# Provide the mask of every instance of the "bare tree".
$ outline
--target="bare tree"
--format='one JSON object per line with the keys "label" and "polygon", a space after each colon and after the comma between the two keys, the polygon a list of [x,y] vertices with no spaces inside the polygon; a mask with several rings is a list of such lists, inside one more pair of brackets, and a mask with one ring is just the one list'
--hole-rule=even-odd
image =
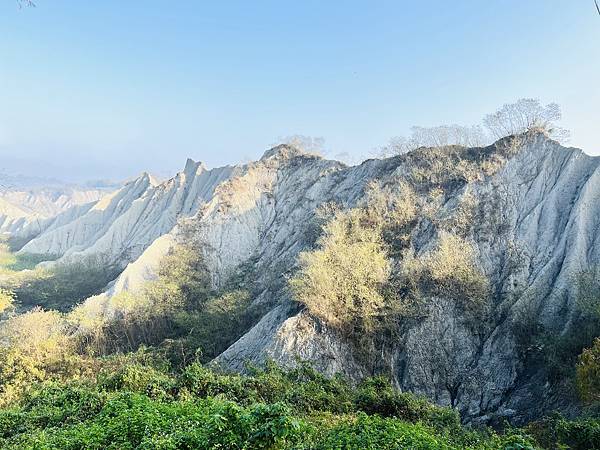
{"label": "bare tree", "polygon": [[472,147],[484,145],[485,139],[484,133],[480,126],[464,126],[454,124],[450,125],[444,125],[433,127],[412,127],[412,139],[416,141],[420,146],[433,147],[437,147],[449,145],[459,145],[467,147]]}
{"label": "bare tree", "polygon": [[540,131],[560,141],[564,141],[568,139],[568,131],[556,126],[556,122],[560,120],[562,116],[560,106],[555,103],[550,103],[546,105],[542,105],[538,99],[528,98],[522,98],[513,103],[503,105],[501,108],[494,113],[486,115],[483,122],[493,136],[498,139],[511,135],[515,135],[530,131]]}
{"label": "bare tree", "polygon": [[324,149],[325,139],[321,137],[315,137],[297,134],[295,135],[287,136],[279,139],[279,142],[273,145],[286,144],[295,147],[299,149],[310,153],[319,154],[324,154]]}
{"label": "bare tree", "polygon": [[34,7],[37,5],[32,1],[34,0],[17,0],[17,2],[19,6],[19,8],[28,7]]}
{"label": "bare tree", "polygon": [[471,391],[480,389],[485,379],[478,365],[479,352],[482,344],[481,338],[468,329],[459,321],[451,320],[448,315],[448,302],[438,298],[439,303],[430,306],[429,317],[422,322],[419,332],[409,336],[409,348],[407,352],[410,358],[410,376],[422,390],[439,403],[446,403],[453,408],[458,408],[464,395],[468,396]]}
{"label": "bare tree", "polygon": [[451,145],[458,145],[466,147],[479,147],[487,145],[493,140],[530,131],[540,131],[562,143],[568,141],[569,135],[568,131],[555,125],[562,118],[560,106],[554,102],[543,106],[538,99],[524,98],[512,103],[503,105],[499,110],[484,117],[483,122],[489,133],[487,133],[481,125],[465,126],[454,124],[429,127],[412,126],[410,136],[398,136],[391,138],[387,144],[377,149],[373,152],[376,157],[386,157],[406,153],[421,147],[441,147]]}
{"label": "bare tree", "polygon": [[476,147],[485,145],[486,141],[485,133],[481,127],[477,125],[473,126],[463,126],[454,124],[429,127],[413,126],[409,137],[401,136],[393,137],[386,146],[382,147],[380,153],[384,156],[403,154],[420,147],[440,147],[450,145],[460,145],[466,147]]}

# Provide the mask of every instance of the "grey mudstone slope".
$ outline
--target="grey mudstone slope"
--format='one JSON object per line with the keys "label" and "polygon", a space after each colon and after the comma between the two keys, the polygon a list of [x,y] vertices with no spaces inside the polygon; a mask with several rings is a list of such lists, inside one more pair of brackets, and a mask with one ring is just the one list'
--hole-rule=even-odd
{"label": "grey mudstone slope", "polygon": [[128,263],[136,260],[156,239],[172,230],[179,218],[193,215],[207,201],[212,197],[214,188],[234,174],[234,167],[225,167],[212,170],[208,170],[200,163],[188,160],[184,170],[173,178],[162,183],[158,183],[145,173],[112,194],[103,198],[84,213],[70,219],[57,221],[25,245],[20,251],[26,253],[57,255],[66,260],[91,256],[99,256],[108,262],[124,266]]}

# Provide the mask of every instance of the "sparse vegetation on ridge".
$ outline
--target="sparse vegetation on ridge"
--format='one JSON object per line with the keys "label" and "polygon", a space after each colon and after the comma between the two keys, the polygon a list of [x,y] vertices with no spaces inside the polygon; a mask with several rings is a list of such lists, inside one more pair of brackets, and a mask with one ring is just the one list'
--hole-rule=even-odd
{"label": "sparse vegetation on ridge", "polygon": [[510,136],[516,136],[528,133],[542,133],[560,142],[567,142],[570,133],[556,124],[562,117],[561,108],[557,103],[542,104],[539,99],[531,98],[520,98],[516,102],[505,104],[493,113],[486,115],[483,119],[483,125],[465,126],[455,124],[426,127],[420,126],[412,126],[410,136],[396,136],[378,150],[383,157],[408,153],[421,148],[430,149],[441,149],[454,147],[467,148],[481,148],[485,147],[495,140],[500,140]]}

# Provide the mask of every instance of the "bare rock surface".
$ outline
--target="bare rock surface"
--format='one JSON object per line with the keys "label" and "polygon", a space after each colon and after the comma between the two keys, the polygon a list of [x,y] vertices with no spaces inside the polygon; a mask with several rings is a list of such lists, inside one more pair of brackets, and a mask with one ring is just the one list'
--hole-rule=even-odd
{"label": "bare rock surface", "polygon": [[27,243],[20,251],[26,253],[58,255],[64,260],[89,256],[100,256],[110,263],[116,263],[124,266],[138,258],[157,238],[171,231],[180,218],[193,215],[202,205],[212,197],[215,187],[232,175],[234,168],[230,167],[208,170],[200,163],[188,160],[185,169],[173,178],[162,183],[156,183],[151,176],[145,173],[110,195],[104,197],[86,212],[70,221],[58,223]]}

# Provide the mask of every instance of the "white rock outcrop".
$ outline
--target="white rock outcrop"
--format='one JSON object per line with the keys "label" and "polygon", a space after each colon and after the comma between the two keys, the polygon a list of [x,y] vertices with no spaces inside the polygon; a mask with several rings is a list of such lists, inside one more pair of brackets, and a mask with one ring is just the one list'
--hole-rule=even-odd
{"label": "white rock outcrop", "polygon": [[100,255],[108,261],[124,266],[128,263],[134,261],[159,237],[171,231],[180,218],[191,216],[212,197],[214,189],[233,174],[235,169],[231,167],[208,170],[200,163],[188,160],[185,169],[173,178],[162,183],[155,182],[150,175],[144,173],[138,178],[128,183],[117,191],[103,198],[86,212],[70,221],[57,223],[26,244],[20,251],[26,253],[57,255],[64,259]]}

